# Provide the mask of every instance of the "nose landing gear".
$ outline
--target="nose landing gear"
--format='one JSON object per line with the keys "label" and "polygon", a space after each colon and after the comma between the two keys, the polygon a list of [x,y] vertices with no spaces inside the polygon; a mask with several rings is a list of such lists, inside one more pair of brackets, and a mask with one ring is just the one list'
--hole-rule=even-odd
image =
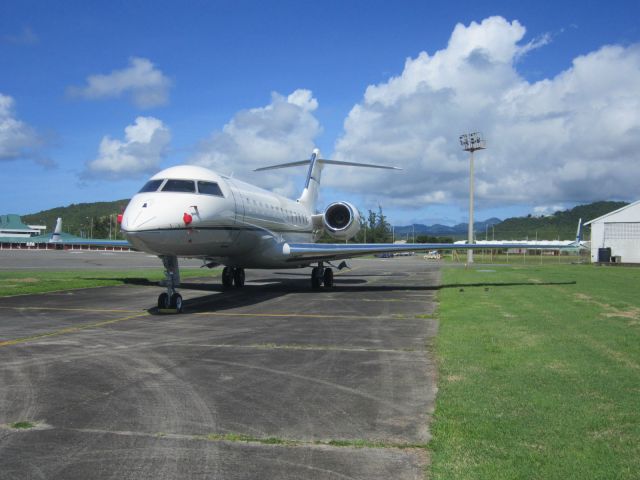
{"label": "nose landing gear", "polygon": [[183,309],[183,300],[181,295],[176,291],[176,287],[180,284],[179,266],[178,265],[177,257],[173,256],[160,256],[161,259],[165,268],[165,279],[164,284],[166,287],[167,291],[159,295],[157,305],[159,310],[175,310],[176,313],[181,313]]}

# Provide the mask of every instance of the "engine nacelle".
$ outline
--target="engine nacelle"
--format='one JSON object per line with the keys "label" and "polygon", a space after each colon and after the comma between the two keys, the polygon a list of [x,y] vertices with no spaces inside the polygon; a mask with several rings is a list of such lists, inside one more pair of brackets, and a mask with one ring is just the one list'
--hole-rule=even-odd
{"label": "engine nacelle", "polygon": [[351,204],[347,202],[334,202],[327,207],[322,218],[324,229],[330,236],[337,239],[346,240],[355,236],[359,231],[361,227],[360,216],[359,211]]}

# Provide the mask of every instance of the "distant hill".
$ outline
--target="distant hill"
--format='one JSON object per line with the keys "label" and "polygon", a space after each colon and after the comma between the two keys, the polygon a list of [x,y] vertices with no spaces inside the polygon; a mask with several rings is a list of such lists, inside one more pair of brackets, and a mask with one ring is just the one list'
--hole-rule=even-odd
{"label": "distant hill", "polygon": [[[407,226],[395,226],[395,235],[396,239],[401,239],[406,237],[410,238],[415,233],[416,236],[421,235],[425,235],[439,237],[466,238],[468,230],[468,223],[461,223],[454,226],[449,226],[438,224],[429,226],[421,224],[415,224]],[[501,223],[500,219],[494,217],[484,221],[478,222],[474,222],[474,226],[475,232],[484,232],[486,228]]]}
{"label": "distant hill", "polygon": [[577,206],[570,210],[558,211],[551,215],[538,217],[533,216],[510,218],[503,221],[495,226],[495,239],[505,240],[516,239],[539,239],[543,240],[568,239],[574,238],[580,217],[585,222],[591,220],[629,204],[627,202],[601,201],[585,205]]}
{"label": "distant hill", "polygon": [[56,220],[60,216],[63,220],[63,231],[76,235],[88,237],[90,233],[93,238],[107,238],[109,234],[109,221],[111,220],[112,235],[115,228],[115,221],[117,214],[121,213],[128,203],[129,199],[123,199],[110,202],[103,202],[72,204],[65,207],[58,207],[22,216],[22,221],[27,224],[47,225],[47,232],[51,233],[55,227]]}
{"label": "distant hill", "polygon": [[[474,222],[474,228],[477,239],[484,239],[487,234],[488,239],[505,240],[514,240],[537,239],[542,240],[571,239],[575,237],[578,222],[581,217],[584,222],[591,220],[627,205],[627,202],[601,201],[563,211],[558,211],[551,215],[538,217],[532,216],[507,218],[503,221],[496,218],[491,218],[483,222]],[[468,223],[461,223],[454,226],[448,226],[436,224],[429,226],[418,224],[406,226],[395,226],[395,238],[404,238],[412,235],[412,227],[415,231],[415,235],[446,236],[456,239],[466,239]]]}

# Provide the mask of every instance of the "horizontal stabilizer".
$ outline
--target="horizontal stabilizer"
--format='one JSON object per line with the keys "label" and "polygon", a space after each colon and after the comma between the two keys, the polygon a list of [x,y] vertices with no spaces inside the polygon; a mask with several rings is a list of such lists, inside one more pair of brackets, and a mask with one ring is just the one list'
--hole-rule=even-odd
{"label": "horizontal stabilizer", "polygon": [[322,169],[325,164],[374,168],[393,170],[402,170],[397,167],[372,164],[340,161],[335,160],[323,159],[321,157],[319,149],[315,148],[312,153],[309,159],[305,160],[263,167],[253,170],[256,171],[262,171],[299,166],[308,165],[308,169],[303,192],[297,201],[311,212],[315,212]]}
{"label": "horizontal stabilizer", "polygon": [[258,168],[253,171],[261,171],[285,168],[297,166],[308,165],[310,162],[310,160],[305,160],[301,161],[293,162],[270,166]]}
{"label": "horizontal stabilizer", "polygon": [[[350,166],[374,168],[396,170],[403,170],[398,167],[382,165],[341,161],[325,159],[317,159],[317,162],[321,164],[326,164],[346,166]],[[256,169],[253,171],[261,171],[285,168],[311,164],[311,159],[305,160],[269,166]]]}

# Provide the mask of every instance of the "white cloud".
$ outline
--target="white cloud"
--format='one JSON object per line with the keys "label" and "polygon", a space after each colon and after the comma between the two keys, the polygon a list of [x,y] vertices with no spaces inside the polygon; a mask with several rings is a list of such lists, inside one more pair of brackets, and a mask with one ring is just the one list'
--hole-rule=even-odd
{"label": "white cloud", "polygon": [[39,38],[30,26],[25,26],[20,33],[16,34],[7,34],[2,37],[5,42],[17,45],[34,45],[39,42]]}
{"label": "white cloud", "polygon": [[[274,164],[300,160],[308,158],[314,146],[314,139],[320,132],[320,124],[312,113],[318,108],[318,103],[310,90],[298,89],[286,97],[276,93],[272,94],[271,103],[264,107],[255,108],[238,112],[221,130],[213,132],[209,138],[202,142],[197,153],[190,159],[190,163],[206,166],[222,173],[232,173],[237,176],[248,177],[253,169]],[[262,174],[254,179],[264,187],[272,188],[281,194],[292,195],[296,187],[287,170],[278,170],[277,173]]]}
{"label": "white cloud", "polygon": [[552,37],[550,33],[546,33],[530,41],[526,44],[518,48],[516,55],[517,59],[522,57],[531,51],[532,51],[547,45],[552,42]]}
{"label": "white cloud", "polygon": [[39,153],[42,143],[41,138],[33,128],[24,122],[16,118],[14,110],[15,101],[11,96],[0,94],[0,160],[32,159],[40,163],[51,164],[46,160],[41,158]]}
{"label": "white cloud", "polygon": [[90,75],[87,79],[87,85],[83,87],[71,87],[67,90],[70,95],[88,99],[97,99],[119,97],[123,95],[129,95],[134,104],[140,108],[149,108],[166,104],[169,97],[169,90],[172,84],[171,80],[167,77],[149,60],[145,58],[133,57],[129,61],[129,66],[121,70],[115,70],[108,74],[102,74]]}
{"label": "white cloud", "polygon": [[99,157],[87,163],[86,168],[82,175],[85,178],[116,180],[124,178],[132,178],[148,173],[155,173],[159,168],[160,163],[166,154],[171,137],[170,130],[159,120],[153,117],[137,117],[134,124],[125,127],[125,140],[112,139],[108,136],[103,137],[99,147]]}
{"label": "white cloud", "polygon": [[565,210],[566,207],[563,205],[538,205],[533,210],[533,214],[536,216],[548,216],[552,215],[556,212]]}
{"label": "white cloud", "polygon": [[570,68],[555,77],[531,83],[517,71],[518,60],[524,54],[549,42],[551,37],[544,35],[521,46],[526,30],[519,22],[492,16],[479,23],[456,26],[446,48],[431,54],[422,51],[416,58],[407,59],[402,73],[381,84],[368,86],[362,101],[353,107],[344,124],[344,135],[336,142],[335,157],[342,160],[365,161],[402,166],[406,171],[381,175],[378,171],[359,171],[351,176],[329,168],[325,173],[329,185],[365,195],[370,202],[381,201],[387,206],[420,205],[426,201],[464,205],[468,197],[468,156],[458,145],[458,134],[480,129],[487,139],[488,149],[478,153],[476,159],[476,177],[477,205],[485,208],[501,205],[551,205],[611,198],[635,199],[638,195],[640,136],[640,45],[608,46],[575,59]]}

